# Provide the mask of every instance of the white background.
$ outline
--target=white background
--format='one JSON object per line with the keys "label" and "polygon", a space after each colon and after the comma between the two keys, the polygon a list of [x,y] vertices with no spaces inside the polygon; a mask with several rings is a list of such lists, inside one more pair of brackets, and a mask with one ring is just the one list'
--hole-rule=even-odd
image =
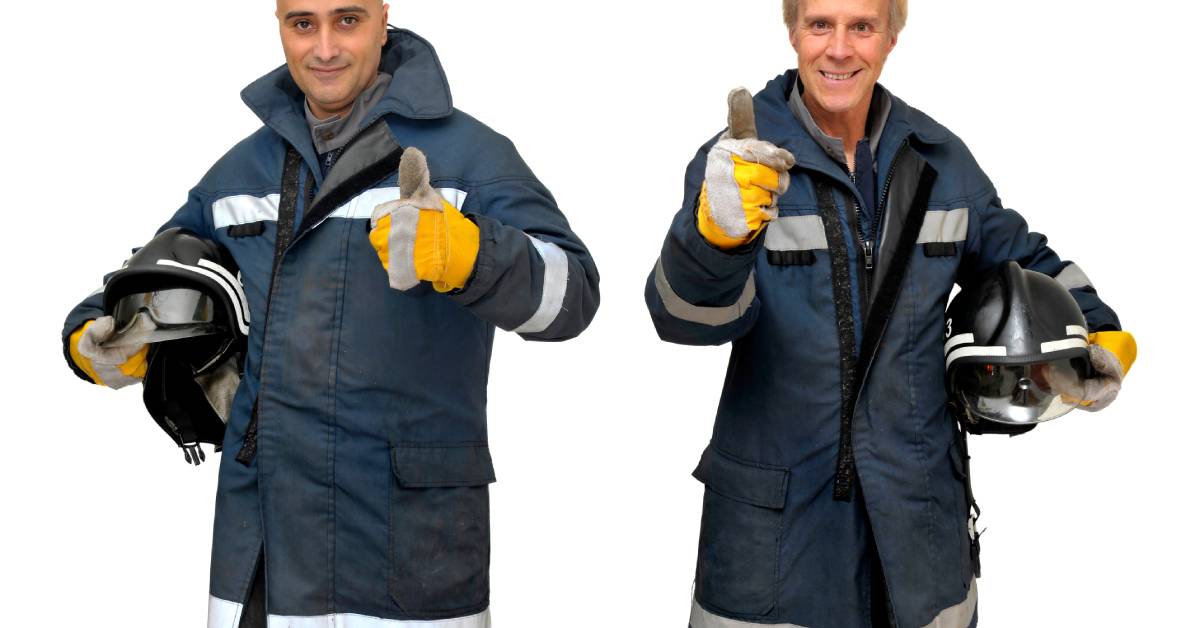
{"label": "white background", "polygon": [[[493,359],[490,417],[492,449],[500,482],[493,487],[493,618],[498,628],[686,625],[703,487],[689,476],[709,436],[729,349],[676,347],[658,341],[643,304],[642,287],[682,193],[682,171],[700,143],[724,126],[724,94],[737,84],[756,90],[795,63],[775,0],[566,2],[551,0],[398,2],[390,20],[433,41],[449,76],[456,105],[513,139],[594,253],[603,277],[600,315],[581,339],[544,346],[501,335]],[[882,78],[891,91],[945,124],[967,142],[1002,194],[1063,256],[1080,263],[1140,342],[1141,357],[1116,405],[1100,415],[1075,413],[1019,439],[976,439],[973,444],[975,488],[984,513],[981,627],[1180,625],[1193,619],[1197,568],[1195,359],[1196,112],[1193,85],[1197,12],[1191,3],[913,0],[909,22]],[[62,362],[59,334],[64,314],[175,210],[211,163],[260,124],[238,99],[240,88],[283,61],[270,2],[241,0],[88,2],[67,0],[10,12],[0,43],[6,79],[1,97],[4,297],[3,424],[0,578],[5,626],[199,626],[206,614],[209,546],[217,463],[191,469],[145,414],[138,390],[108,391],[79,382]]]}

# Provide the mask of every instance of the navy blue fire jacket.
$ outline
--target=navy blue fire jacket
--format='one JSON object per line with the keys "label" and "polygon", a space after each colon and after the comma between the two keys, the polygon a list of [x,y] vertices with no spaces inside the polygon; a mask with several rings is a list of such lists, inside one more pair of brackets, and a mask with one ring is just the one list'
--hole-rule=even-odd
{"label": "navy blue fire jacket", "polygon": [[[789,190],[779,198],[779,217],[751,245],[728,253],[709,245],[697,231],[695,215],[711,141],[702,147],[687,169],[684,196],[644,294],[658,335],[666,341],[692,345],[733,345],[712,439],[694,474],[706,486],[691,628],[735,628],[749,623],[808,628],[871,627],[873,617],[888,617],[899,628],[974,626],[977,541],[970,528],[965,456],[946,402],[943,353],[945,310],[952,288],[1010,260],[1058,279],[1072,291],[1093,331],[1120,329],[1117,317],[1100,299],[1079,266],[1061,260],[1015,211],[1007,209],[963,142],[939,124],[895,97],[877,149],[879,184],[873,204],[865,201],[843,167],[822,150],[787,105],[797,74],[793,70],[771,81],[754,99],[759,136],[797,156]],[[857,207],[878,207],[872,226],[859,225]]]}
{"label": "navy blue fire jacket", "polygon": [[[388,90],[326,177],[322,174],[304,113],[303,96],[283,66],[245,88],[242,98],[265,124],[216,163],[163,228],[182,227],[227,246],[238,263],[252,314],[244,377],[234,401],[221,459],[212,553],[209,626],[236,628],[261,556],[265,566],[266,598],[272,625],[402,627],[485,628],[488,624],[488,484],[495,481],[486,430],[486,390],[494,328],[517,332],[529,340],[561,341],[579,334],[593,318],[599,302],[597,269],[552,198],[505,138],[453,107],[447,81],[433,48],[414,33],[390,31],[380,70],[393,75]],[[404,293],[389,288],[386,273],[367,237],[373,207],[399,197],[395,170],[404,147],[417,147],[427,155],[434,187],[480,227],[480,247],[474,272],[464,290],[442,296],[426,284]],[[267,306],[281,192],[299,196],[295,235],[279,264],[269,311]],[[81,303],[67,317],[63,337],[102,313],[99,293]],[[296,190],[280,189],[288,145],[304,158]],[[257,451],[247,466],[234,459],[247,434],[257,398]]]}

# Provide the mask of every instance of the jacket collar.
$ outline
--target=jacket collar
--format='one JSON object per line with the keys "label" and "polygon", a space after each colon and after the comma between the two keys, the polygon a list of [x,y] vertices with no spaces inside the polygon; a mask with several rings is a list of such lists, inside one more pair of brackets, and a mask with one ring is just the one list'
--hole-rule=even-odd
{"label": "jacket collar", "polygon": [[[832,159],[796,116],[788,102],[797,79],[797,70],[790,70],[770,81],[755,97],[755,113],[760,137],[793,153],[800,167],[820,172],[838,180],[848,179],[840,164]],[[902,143],[909,138],[923,144],[933,145],[949,141],[952,136],[946,129],[921,112],[911,107],[880,85],[876,87],[890,97],[891,107],[878,142],[878,161],[881,172],[885,169]]]}
{"label": "jacket collar", "polygon": [[[391,28],[381,56],[380,71],[391,75],[392,79],[384,96],[372,109],[362,122],[364,128],[385,114],[393,114],[414,120],[428,120],[448,117],[453,111],[452,98],[446,77],[432,44],[411,31]],[[304,96],[290,75],[287,66],[283,65],[250,84],[241,93],[243,101],[263,122],[290,143],[314,165],[316,160],[305,112]]]}

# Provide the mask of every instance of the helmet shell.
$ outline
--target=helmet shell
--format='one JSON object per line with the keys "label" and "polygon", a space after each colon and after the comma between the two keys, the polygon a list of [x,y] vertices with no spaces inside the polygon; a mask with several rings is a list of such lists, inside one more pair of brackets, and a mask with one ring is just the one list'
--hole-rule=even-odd
{"label": "helmet shell", "polygon": [[1042,273],[1021,268],[1015,261],[1011,261],[961,291],[952,301],[946,312],[946,380],[955,410],[971,431],[994,431],[1011,434],[1027,431],[1037,424],[1010,426],[993,429],[970,416],[959,405],[959,391],[953,390],[954,374],[957,369],[984,364],[1011,366],[1030,366],[1081,358],[1089,363],[1087,322],[1077,303],[1066,287]]}

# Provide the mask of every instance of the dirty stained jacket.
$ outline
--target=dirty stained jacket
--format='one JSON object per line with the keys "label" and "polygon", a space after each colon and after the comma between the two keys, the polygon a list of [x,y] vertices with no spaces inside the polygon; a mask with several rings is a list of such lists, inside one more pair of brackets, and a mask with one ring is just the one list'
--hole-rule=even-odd
{"label": "dirty stained jacket", "polygon": [[[272,625],[481,628],[488,625],[488,485],[495,481],[485,419],[489,360],[496,327],[532,340],[555,341],[577,336],[589,323],[598,307],[598,272],[586,248],[571,229],[548,190],[534,176],[507,139],[453,107],[447,82],[432,46],[410,31],[392,30],[379,69],[393,76],[386,95],[371,111],[326,177],[322,173],[304,113],[303,97],[284,66],[246,87],[242,98],[264,124],[215,163],[164,228],[183,227],[225,245],[237,261],[252,315],[244,377],[235,397],[221,457],[212,551],[209,626],[236,628],[260,560],[265,568],[266,598]],[[386,273],[367,238],[373,207],[397,198],[396,168],[405,147],[417,147],[427,155],[434,187],[480,227],[480,249],[473,274],[464,289],[443,296],[426,284],[404,293],[389,288]],[[293,238],[271,277],[281,195],[298,198]],[[99,293],[74,308],[64,325],[64,339],[87,320],[103,315]],[[289,146],[301,158],[294,181],[285,182],[282,175]],[[246,465],[233,454],[248,451]]]}
{"label": "dirty stained jacket", "polygon": [[964,444],[948,411],[944,379],[944,313],[951,290],[1009,260],[1059,279],[1077,300],[1093,332],[1121,327],[1079,266],[1062,260],[1016,212],[1006,208],[961,139],[895,96],[877,146],[878,181],[872,226],[859,223],[867,204],[843,167],[819,146],[787,104],[797,73],[791,71],[772,80],[754,99],[759,136],[797,156],[789,190],[779,198],[779,217],[752,244],[729,253],[710,246],[697,231],[695,217],[710,140],[687,167],[684,196],[645,288],[646,303],[661,339],[684,345],[733,345],[712,438],[694,473],[705,488],[691,628],[735,628],[747,623],[810,628],[850,628],[872,626],[872,598],[888,606],[874,611],[900,628],[974,626],[978,543],[971,529]]}

